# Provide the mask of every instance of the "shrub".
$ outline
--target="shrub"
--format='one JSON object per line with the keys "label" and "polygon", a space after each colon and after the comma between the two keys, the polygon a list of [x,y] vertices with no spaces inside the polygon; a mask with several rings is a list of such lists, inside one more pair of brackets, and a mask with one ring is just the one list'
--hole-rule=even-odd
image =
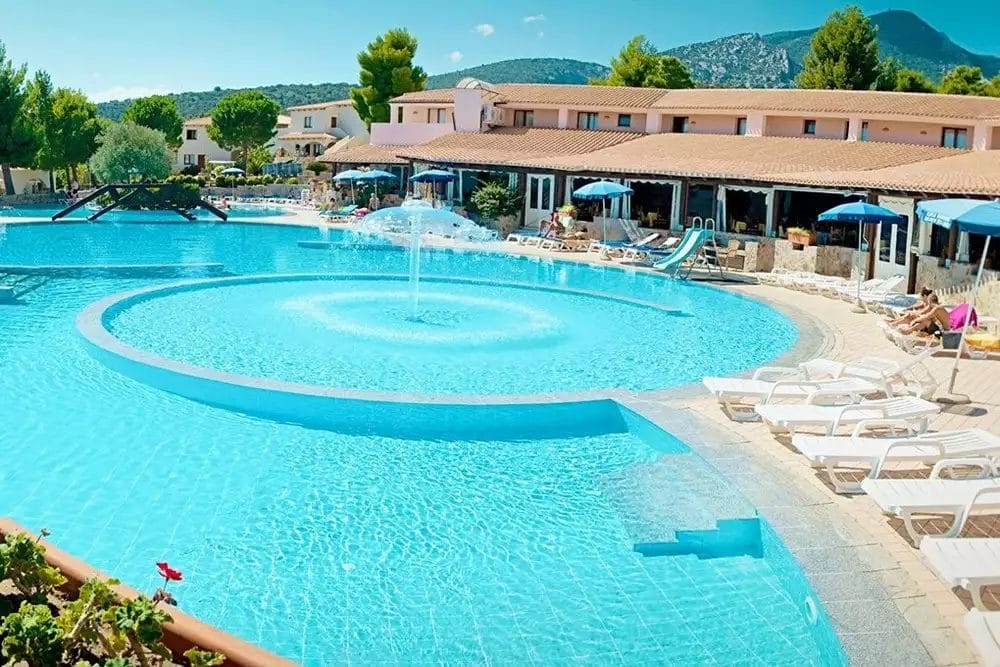
{"label": "shrub", "polygon": [[285,179],[284,183],[290,185],[297,185],[298,183],[298,179],[294,177],[290,177],[286,179]]}
{"label": "shrub", "polygon": [[520,211],[521,205],[521,199],[516,192],[501,182],[488,182],[474,191],[471,197],[471,202],[477,212],[485,218],[495,220],[503,216],[517,215]]}
{"label": "shrub", "polygon": [[45,667],[58,664],[63,653],[63,633],[53,616],[48,606],[43,604],[33,604],[24,600],[16,612],[9,614],[0,625],[0,631],[4,636],[0,649],[11,665],[23,660],[29,667]]}
{"label": "shrub", "polygon": [[305,169],[312,172],[316,177],[329,170],[329,166],[322,162],[315,161],[306,165]]}
{"label": "shrub", "polygon": [[24,596],[30,599],[47,594],[67,581],[60,572],[47,564],[44,557],[45,549],[40,543],[24,534],[8,534],[0,548],[0,580],[9,579],[16,589]]}
{"label": "shrub", "polygon": [[189,164],[184,167],[180,172],[182,175],[195,176],[201,172],[201,168],[196,164]]}

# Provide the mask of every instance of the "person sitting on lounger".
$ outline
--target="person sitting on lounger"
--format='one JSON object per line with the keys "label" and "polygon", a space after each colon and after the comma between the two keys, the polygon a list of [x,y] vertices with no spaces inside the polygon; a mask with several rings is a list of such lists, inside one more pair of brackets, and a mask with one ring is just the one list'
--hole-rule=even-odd
{"label": "person sitting on lounger", "polygon": [[948,310],[944,306],[940,305],[937,295],[931,295],[928,299],[930,307],[929,312],[916,318],[909,324],[902,327],[901,330],[904,334],[911,334],[917,332],[922,332],[933,335],[948,330],[950,326],[950,315]]}
{"label": "person sitting on lounger", "polygon": [[895,318],[887,318],[887,322],[891,325],[895,327],[911,323],[915,319],[929,313],[932,309],[930,302],[930,297],[934,295],[933,291],[926,287],[921,290],[918,302],[907,308],[903,312],[903,314]]}

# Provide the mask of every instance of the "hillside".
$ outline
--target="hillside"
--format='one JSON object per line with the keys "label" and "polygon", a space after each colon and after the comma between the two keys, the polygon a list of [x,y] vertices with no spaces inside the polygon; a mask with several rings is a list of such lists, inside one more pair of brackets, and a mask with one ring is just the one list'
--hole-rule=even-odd
{"label": "hillside", "polygon": [[[608,68],[599,64],[567,59],[543,58],[507,60],[452,72],[428,76],[427,88],[452,87],[463,77],[471,76],[496,83],[518,82],[537,83],[586,83],[589,78],[607,75]],[[347,98],[351,83],[324,83],[320,84],[282,84],[263,86],[258,88],[280,104],[283,109],[296,105]],[[174,93],[182,117],[190,118],[208,115],[220,98],[236,90],[216,88],[210,91]],[[118,120],[132,100],[117,100],[98,104],[98,111],[103,116],[114,120]]]}
{"label": "hillside", "polygon": [[[710,85],[786,87],[792,85],[810,45],[815,29],[779,32],[764,35],[740,34],[670,49],[666,53],[678,56],[692,67],[696,80]],[[952,42],[948,36],[936,30],[917,15],[907,11],[892,10],[872,15],[872,21],[878,28],[880,54],[897,58],[906,66],[919,70],[936,80],[945,72],[960,64],[979,66],[989,78],[1000,73],[1000,57],[973,53]]]}

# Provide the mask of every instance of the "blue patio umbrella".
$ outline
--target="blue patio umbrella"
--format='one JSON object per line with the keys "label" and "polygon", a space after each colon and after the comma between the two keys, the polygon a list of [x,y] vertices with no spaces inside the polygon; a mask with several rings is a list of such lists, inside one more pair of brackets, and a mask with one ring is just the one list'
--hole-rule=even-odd
{"label": "blue patio umbrella", "polygon": [[602,180],[596,182],[590,183],[579,188],[572,193],[573,197],[586,200],[601,200],[602,204],[602,241],[606,242],[606,200],[620,198],[628,195],[632,195],[634,191],[630,188],[615,182]]}
{"label": "blue patio umbrella", "polygon": [[428,183],[451,182],[457,180],[457,175],[449,171],[438,169],[430,169],[418,173],[411,176],[409,180],[415,183]]}
{"label": "blue patio umbrella", "polygon": [[437,169],[430,169],[418,173],[410,177],[409,181],[420,183],[426,183],[449,182],[457,179],[457,175],[449,171]]}
{"label": "blue patio umbrella", "polygon": [[368,170],[370,171],[361,172],[361,176],[356,179],[359,182],[370,182],[374,184],[376,197],[379,181],[386,181],[398,179],[396,175],[383,170]]}
{"label": "blue patio umbrella", "polygon": [[235,167],[230,167],[220,172],[221,174],[228,175],[245,175],[245,170]]}
{"label": "blue patio umbrella", "polygon": [[347,169],[349,170],[341,171],[333,176],[333,180],[337,182],[350,182],[352,198],[352,203],[356,203],[355,199],[354,184],[365,172],[355,169]]}
{"label": "blue patio umbrella", "polygon": [[861,263],[862,243],[862,225],[867,224],[885,223],[889,224],[901,222],[904,218],[899,214],[886,208],[862,201],[855,201],[839,205],[822,213],[817,217],[821,221],[827,221],[853,223],[859,223],[858,238],[858,267],[857,300],[855,312],[865,312],[861,299],[862,269]]}
{"label": "blue patio umbrella", "polygon": [[1000,236],[1000,200],[991,201],[967,199],[942,199],[922,202],[917,206],[917,215],[925,222],[948,228],[956,227],[959,232],[973,233],[986,236],[974,285],[968,299],[968,308],[953,366],[948,388],[948,393],[942,400],[954,403],[969,403],[968,397],[954,394],[954,387],[958,371],[958,365],[965,343],[966,333],[983,273],[991,238]]}

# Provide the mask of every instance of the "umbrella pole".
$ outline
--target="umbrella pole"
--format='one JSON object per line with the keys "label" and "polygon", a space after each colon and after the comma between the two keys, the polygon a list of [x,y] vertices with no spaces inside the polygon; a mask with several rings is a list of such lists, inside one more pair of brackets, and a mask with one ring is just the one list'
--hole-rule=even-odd
{"label": "umbrella pole", "polygon": [[[864,234],[865,222],[859,221],[858,237],[857,268],[857,284],[856,303],[851,312],[860,313],[864,313],[866,310],[861,299],[861,291],[863,267],[862,258],[862,241]],[[871,246],[869,246],[869,252],[871,252]]]}
{"label": "umbrella pole", "polygon": [[606,210],[606,199],[602,197],[602,243],[606,244],[607,240],[606,237],[606,217],[607,219]]}
{"label": "umbrella pole", "polygon": [[967,395],[955,393],[954,389],[958,371],[959,362],[965,346],[966,335],[984,269],[985,260],[989,248],[990,236],[986,236],[976,278],[971,292],[967,301],[967,308],[959,343],[952,368],[948,388],[948,393],[938,399],[941,402],[953,404],[966,404],[972,401]]}

